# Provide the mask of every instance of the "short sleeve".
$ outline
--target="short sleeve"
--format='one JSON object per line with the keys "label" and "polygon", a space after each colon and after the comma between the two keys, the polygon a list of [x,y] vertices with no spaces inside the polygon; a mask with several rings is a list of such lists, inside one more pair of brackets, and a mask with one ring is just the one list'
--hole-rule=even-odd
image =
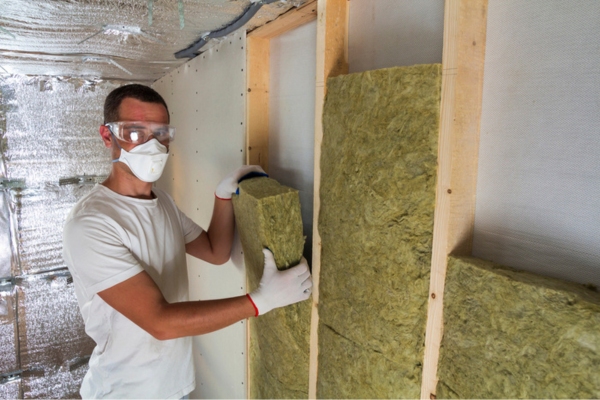
{"label": "short sleeve", "polygon": [[187,244],[199,237],[204,230],[178,208],[177,208],[179,214],[184,236],[185,243]]}
{"label": "short sleeve", "polygon": [[69,220],[65,226],[63,237],[63,255],[68,267],[75,279],[79,280],[85,291],[88,299],[97,293],[109,288],[136,275],[144,270],[140,264],[124,244],[120,236],[120,227],[104,216],[82,215]]}

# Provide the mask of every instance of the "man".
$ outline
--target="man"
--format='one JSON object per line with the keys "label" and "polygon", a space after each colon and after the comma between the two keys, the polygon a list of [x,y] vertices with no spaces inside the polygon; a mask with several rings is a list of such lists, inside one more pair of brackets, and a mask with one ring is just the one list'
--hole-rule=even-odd
{"label": "man", "polygon": [[109,177],[78,202],[67,218],[64,231],[64,258],[73,277],[76,293],[87,333],[96,343],[81,389],[82,398],[180,398],[189,394],[195,387],[190,336],[212,332],[249,317],[265,313],[272,309],[308,299],[312,284],[306,260],[294,268],[281,272],[277,271],[272,254],[265,249],[265,268],[259,289],[249,295],[210,301],[189,301],[185,253],[214,264],[223,264],[229,259],[234,232],[234,219],[231,195],[237,188],[237,181],[250,171],[260,171],[259,167],[242,167],[221,182],[216,189],[213,214],[208,231],[204,231],[177,208],[170,196],[152,185],[159,178],[168,157],[168,148],[175,131],[169,124],[168,108],[161,96],[151,88],[141,85],[125,85],[108,94],[104,108],[105,124],[100,127],[100,134],[106,147],[110,148],[113,162]]}

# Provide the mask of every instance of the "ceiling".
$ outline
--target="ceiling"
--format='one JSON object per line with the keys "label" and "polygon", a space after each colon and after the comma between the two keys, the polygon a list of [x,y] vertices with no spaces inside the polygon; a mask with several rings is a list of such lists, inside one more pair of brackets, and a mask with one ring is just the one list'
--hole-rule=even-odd
{"label": "ceiling", "polygon": [[[111,79],[121,79],[130,81],[154,81],[188,60],[175,58],[174,53],[186,48],[206,34],[217,31],[232,24],[256,1],[246,0],[1,0],[0,5],[0,75],[35,75]],[[263,6],[242,29],[251,30],[272,20],[292,8],[304,4],[307,0],[281,0]],[[223,39],[212,39],[199,51],[204,51]]]}

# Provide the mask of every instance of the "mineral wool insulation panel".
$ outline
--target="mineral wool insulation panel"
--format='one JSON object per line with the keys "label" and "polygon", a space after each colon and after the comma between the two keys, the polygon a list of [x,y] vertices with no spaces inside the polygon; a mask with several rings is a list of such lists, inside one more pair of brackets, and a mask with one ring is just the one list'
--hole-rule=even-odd
{"label": "mineral wool insulation panel", "polygon": [[[248,274],[249,292],[258,288],[263,273],[264,257],[262,250],[266,247],[273,252],[278,269],[286,269],[299,263],[301,259],[304,246],[304,240],[298,190],[281,185],[277,181],[267,178],[257,178],[244,181],[240,185],[240,195],[233,198],[236,220],[244,250],[244,257]],[[309,368],[311,301],[304,302],[276,309],[250,320],[250,346],[249,354],[250,398],[308,398],[308,378]]]}
{"label": "mineral wool insulation panel", "polygon": [[504,0],[489,2],[481,127],[473,255],[499,263],[563,279],[600,286],[600,141],[598,137],[600,118],[600,2],[593,0]]}
{"label": "mineral wool insulation panel", "polygon": [[328,92],[324,107],[321,170],[321,206],[319,225],[322,242],[319,313],[319,349],[317,393],[319,398],[418,398],[420,393],[431,257],[437,159],[437,146],[441,81],[441,65],[433,64],[380,70],[332,78],[327,81]]}
{"label": "mineral wool insulation panel", "polygon": [[600,394],[600,375],[597,370],[600,363],[600,294],[586,287],[524,272],[506,269],[487,261],[468,257],[449,259],[444,301],[444,333],[438,370],[439,383],[437,392],[438,398],[598,398]]}
{"label": "mineral wool insulation panel", "polygon": [[[244,164],[245,156],[245,65],[246,61],[245,32],[238,32],[226,38],[222,42],[156,82],[153,86],[165,99],[170,109],[171,124],[176,127],[175,141],[170,145],[170,159],[157,185],[170,193],[181,210],[205,229],[209,227],[214,201],[214,191],[219,181],[232,171]],[[246,322],[242,321],[216,332],[195,337],[194,346],[196,369],[196,390],[190,394],[196,398],[246,398]],[[238,296],[246,294],[245,273],[240,243],[236,241],[232,254],[232,259],[223,265],[215,266],[188,256],[188,267],[191,300],[203,300]]]}

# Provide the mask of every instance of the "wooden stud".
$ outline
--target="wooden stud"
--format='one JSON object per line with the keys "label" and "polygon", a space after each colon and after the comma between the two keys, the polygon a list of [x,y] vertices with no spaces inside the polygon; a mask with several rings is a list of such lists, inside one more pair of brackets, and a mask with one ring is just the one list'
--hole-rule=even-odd
{"label": "wooden stud", "polygon": [[254,30],[248,34],[248,37],[256,38],[271,39],[314,20],[317,16],[317,4],[316,0],[312,0],[304,4],[298,8],[294,8],[272,21]]}
{"label": "wooden stud", "polygon": [[[270,45],[269,40],[264,39],[247,37],[246,42],[246,79],[247,83],[246,112],[246,165],[259,165],[268,173],[268,140],[269,118],[269,69]],[[252,381],[250,363],[250,321],[249,318],[246,322],[246,398],[250,398]],[[247,279],[246,286],[250,287]]]}
{"label": "wooden stud", "polygon": [[348,43],[347,39],[348,9],[347,0],[317,0],[317,27],[316,82],[314,159],[314,190],[313,213],[313,247],[312,270],[313,283],[311,325],[310,349],[309,384],[309,399],[316,399],[317,393],[318,347],[318,322],[319,282],[321,247],[321,240],[318,229],[318,221],[320,209],[320,169],[321,145],[323,136],[322,119],[323,108],[326,91],[326,82],[328,78],[348,73]]}
{"label": "wooden stud", "polygon": [[246,139],[247,146],[246,161],[247,165],[260,165],[268,173],[268,142],[269,120],[269,73],[270,43],[269,39],[257,38],[252,38],[248,37],[246,42],[247,50],[247,106]]}
{"label": "wooden stud", "polygon": [[[248,34],[246,43],[247,57],[246,71],[247,77],[247,101],[246,142],[247,146],[246,159],[246,165],[259,165],[268,173],[269,106],[270,68],[270,39],[289,31],[314,20],[317,15],[316,11],[317,1],[313,0],[284,14],[275,20],[264,25]],[[247,362],[246,397],[249,398],[251,391],[251,373],[249,364]],[[246,323],[247,339],[246,348],[247,360],[249,363],[250,324]]]}
{"label": "wooden stud", "polygon": [[316,18],[316,1],[311,1],[298,8],[295,8],[272,21],[256,29],[247,35],[247,41],[247,120],[246,137],[247,149],[246,164],[259,165],[268,173],[268,147],[269,125],[269,86],[270,68],[269,64],[270,50],[270,39],[296,28],[311,21]]}
{"label": "wooden stud", "polygon": [[438,146],[438,172],[436,193],[430,290],[421,393],[421,399],[435,398],[437,383],[437,370],[441,340],[443,332],[443,298],[448,254],[470,255],[472,249],[481,111],[487,18],[487,0],[445,0],[442,94],[440,117],[440,132]]}

